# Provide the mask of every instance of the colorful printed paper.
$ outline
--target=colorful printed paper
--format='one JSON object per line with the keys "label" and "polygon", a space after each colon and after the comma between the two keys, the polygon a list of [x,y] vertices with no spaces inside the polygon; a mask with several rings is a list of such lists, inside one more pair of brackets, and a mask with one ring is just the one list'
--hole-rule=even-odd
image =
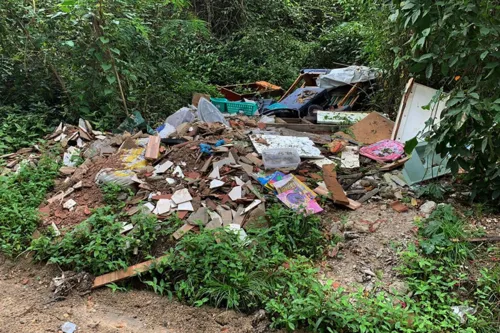
{"label": "colorful printed paper", "polygon": [[290,190],[280,193],[278,197],[286,206],[294,210],[302,211],[306,214],[313,214],[321,212],[323,210],[314,199],[312,199],[308,193],[304,193],[299,189],[294,190]]}
{"label": "colorful printed paper", "polygon": [[368,146],[362,147],[360,150],[360,154],[367,157],[377,161],[387,162],[391,162],[396,160],[400,158],[404,153],[404,145],[398,141],[390,140],[386,139],[373,144]]}

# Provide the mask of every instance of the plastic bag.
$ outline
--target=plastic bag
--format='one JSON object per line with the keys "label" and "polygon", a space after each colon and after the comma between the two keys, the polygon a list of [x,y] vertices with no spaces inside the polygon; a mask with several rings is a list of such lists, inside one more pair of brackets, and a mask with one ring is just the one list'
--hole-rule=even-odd
{"label": "plastic bag", "polygon": [[135,183],[136,174],[130,170],[114,170],[110,168],[105,168],[98,172],[95,178],[95,182],[100,185],[111,183],[116,184],[122,187],[128,187]]}
{"label": "plastic bag", "polygon": [[135,129],[140,130],[142,130],[150,134],[155,134],[154,130],[150,127],[142,116],[140,112],[136,111],[134,111],[131,115],[122,122],[117,129],[116,132],[124,132],[126,131],[130,133],[133,133]]}
{"label": "plastic bag", "polygon": [[229,124],[217,107],[215,107],[212,103],[208,101],[204,98],[201,98],[198,107],[198,118],[202,121],[208,123],[218,122],[223,124],[229,128]]}

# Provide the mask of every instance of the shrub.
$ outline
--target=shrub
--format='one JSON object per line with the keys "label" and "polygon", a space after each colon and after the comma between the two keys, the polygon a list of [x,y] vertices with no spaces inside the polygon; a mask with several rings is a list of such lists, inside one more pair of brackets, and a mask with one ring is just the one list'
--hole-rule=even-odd
{"label": "shrub", "polygon": [[24,250],[29,246],[33,233],[36,229],[39,221],[38,208],[46,193],[53,185],[53,180],[58,173],[58,163],[54,161],[53,156],[43,156],[37,166],[27,165],[21,166],[19,172],[0,176],[0,243],[1,251],[10,256],[15,255]]}

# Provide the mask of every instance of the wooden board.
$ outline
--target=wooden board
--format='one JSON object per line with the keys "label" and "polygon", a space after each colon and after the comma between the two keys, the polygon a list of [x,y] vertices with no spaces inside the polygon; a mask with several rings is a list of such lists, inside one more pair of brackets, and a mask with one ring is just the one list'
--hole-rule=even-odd
{"label": "wooden board", "polygon": [[[285,128],[301,132],[318,133],[333,133],[342,130],[348,126],[342,125],[322,125],[314,124],[292,123],[275,123],[273,124],[266,124],[266,128]],[[277,122],[280,118],[276,118]]]}
{"label": "wooden board", "polygon": [[150,270],[152,265],[157,261],[167,256],[163,256],[156,259],[150,260],[131,266],[124,270],[120,270],[109,273],[96,277],[93,284],[92,289],[98,288],[107,284],[119,281],[136,275],[143,272]]}
{"label": "wooden board", "polygon": [[326,184],[328,190],[331,194],[334,202],[339,204],[346,205],[346,206],[350,204],[349,200],[345,194],[343,188],[338,182],[336,178],[335,166],[331,164],[323,165],[322,169],[323,171],[323,177]]}
{"label": "wooden board", "polygon": [[366,117],[350,127],[348,131],[352,136],[345,134],[347,133],[341,132],[335,133],[343,136],[349,138],[351,138],[359,142],[367,145],[375,143],[385,139],[391,139],[392,133],[394,126],[394,122],[386,118],[380,114],[376,112],[372,112]]}
{"label": "wooden board", "polygon": [[159,154],[161,138],[158,136],[149,136],[149,140],[147,146],[145,154],[145,158],[148,160],[155,160],[158,158]]}

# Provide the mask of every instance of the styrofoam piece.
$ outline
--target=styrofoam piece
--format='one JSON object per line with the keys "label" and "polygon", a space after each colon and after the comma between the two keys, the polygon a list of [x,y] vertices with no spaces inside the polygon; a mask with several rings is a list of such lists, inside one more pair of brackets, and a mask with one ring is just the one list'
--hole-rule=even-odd
{"label": "styrofoam piece", "polygon": [[180,166],[176,166],[172,174],[177,177],[182,178],[184,178],[184,175],[182,170]]}
{"label": "styrofoam piece", "polygon": [[359,168],[360,166],[358,147],[354,146],[348,146],[342,151],[341,162],[341,167],[344,168],[351,169],[355,168]]}
{"label": "styrofoam piece", "polygon": [[294,148],[275,148],[273,149],[266,149],[262,151],[262,158],[265,169],[288,169],[293,170],[297,168],[301,161],[298,151]]}
{"label": "styrofoam piece", "polygon": [[317,111],[317,124],[342,124],[346,123],[350,124],[355,123],[365,118],[370,113],[352,112],[348,112],[326,111]]}
{"label": "styrofoam piece", "polygon": [[[300,157],[309,158],[319,158],[323,157],[320,150],[316,148],[314,142],[307,137],[281,136],[274,135],[256,134],[251,134],[250,138],[257,152],[260,154],[266,149],[281,148],[287,148],[296,149]],[[259,142],[257,141],[265,140],[266,143]]]}
{"label": "styrofoam piece", "polygon": [[323,158],[321,159],[317,159],[310,161],[314,164],[320,168],[324,167],[323,166],[323,165],[336,164],[335,162],[327,158]]}

